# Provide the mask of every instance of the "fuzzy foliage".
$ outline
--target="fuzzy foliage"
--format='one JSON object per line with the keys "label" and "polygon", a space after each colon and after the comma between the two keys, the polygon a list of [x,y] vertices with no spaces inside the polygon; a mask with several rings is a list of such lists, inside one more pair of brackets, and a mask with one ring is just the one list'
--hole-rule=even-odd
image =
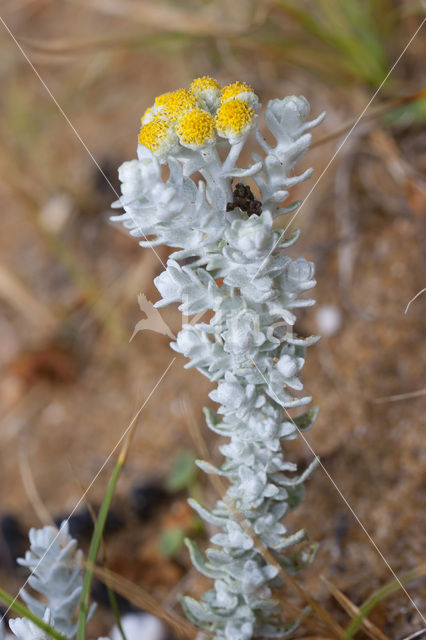
{"label": "fuzzy foliage", "polygon": [[[82,589],[83,577],[83,555],[81,550],[77,548],[77,541],[70,536],[66,520],[61,526],[59,530],[52,526],[46,526],[40,529],[31,529],[29,533],[30,548],[26,553],[24,558],[19,558],[17,562],[30,570],[28,584],[38,597],[29,593],[26,589],[21,589],[20,594],[25,603],[32,612],[66,637],[71,639],[75,636],[77,628],[76,615]],[[43,640],[48,637],[32,622],[24,618],[10,620],[10,627],[15,636],[22,640]],[[43,596],[41,601],[38,596]]]}

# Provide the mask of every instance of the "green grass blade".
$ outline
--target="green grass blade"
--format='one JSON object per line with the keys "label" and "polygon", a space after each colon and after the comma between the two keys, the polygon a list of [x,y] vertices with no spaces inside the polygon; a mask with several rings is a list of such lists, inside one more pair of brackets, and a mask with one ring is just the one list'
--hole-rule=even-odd
{"label": "green grass blade", "polygon": [[[385,40],[386,30],[381,28],[381,22],[375,21],[374,5],[368,2],[364,3],[355,3],[351,0],[318,0],[314,3],[310,2],[303,3],[292,0],[275,0],[275,4],[291,16],[302,30],[302,36],[310,35],[313,41],[307,43],[305,37],[303,43],[311,53],[319,54],[324,58],[323,62],[327,65],[327,56],[334,56],[333,65],[341,68],[345,76],[376,86],[381,82],[388,68]],[[386,7],[388,0],[383,0]]]}
{"label": "green grass blade", "polygon": [[359,629],[363,621],[376,606],[385,598],[401,588],[401,584],[404,585],[420,577],[426,573],[426,567],[422,566],[399,577],[398,580],[394,580],[386,584],[371,595],[362,605],[359,612],[351,621],[345,630],[342,640],[350,640]]}
{"label": "green grass blade", "polygon": [[85,640],[86,634],[86,628],[89,605],[90,592],[93,578],[93,568],[95,564],[101,543],[104,528],[110,506],[117,482],[125,460],[125,456],[120,455],[110,478],[105,495],[100,508],[90,545],[87,563],[87,568],[84,577],[78,617],[77,640]]}
{"label": "green grass blade", "polygon": [[20,616],[29,620],[50,636],[56,640],[67,640],[67,638],[61,634],[33,613],[25,606],[14,598],[4,590],[0,588],[0,600],[8,607]]}
{"label": "green grass blade", "polygon": [[116,597],[114,592],[108,584],[106,584],[107,591],[109,600],[113,613],[116,623],[118,629],[121,636],[122,640],[127,640],[124,631],[122,627],[120,613]]}
{"label": "green grass blade", "polygon": [[76,640],[85,640],[86,636],[86,629],[89,606],[90,593],[96,561],[101,544],[104,528],[114,492],[122,469],[126,460],[130,445],[137,423],[140,414],[146,402],[144,402],[131,421],[125,432],[126,437],[124,441],[115,466],[107,486],[106,492],[99,511],[93,533],[90,545],[87,562],[87,568],[84,576],[78,616]]}

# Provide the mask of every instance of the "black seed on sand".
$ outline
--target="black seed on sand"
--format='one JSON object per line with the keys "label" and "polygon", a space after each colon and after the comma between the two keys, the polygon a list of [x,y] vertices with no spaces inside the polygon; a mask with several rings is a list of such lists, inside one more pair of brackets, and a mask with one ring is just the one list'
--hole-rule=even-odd
{"label": "black seed on sand", "polygon": [[[64,520],[68,519],[69,532],[72,537],[80,540],[91,537],[94,527],[92,514],[87,506],[68,517],[66,514],[55,518],[55,524],[59,527]],[[122,520],[114,510],[110,509],[107,516],[104,530],[104,534],[109,534],[119,530],[125,525]],[[97,509],[95,509],[95,516],[96,518]]]}
{"label": "black seed on sand", "polygon": [[132,489],[130,497],[132,509],[140,519],[144,521],[152,517],[158,507],[166,502],[169,496],[166,490],[158,483],[151,482],[137,486]]}
{"label": "black seed on sand", "polygon": [[24,533],[18,520],[12,514],[3,514],[0,519],[0,552],[6,563],[14,567],[18,557],[23,556],[28,545],[27,537]]}
{"label": "black seed on sand", "polygon": [[[105,608],[110,609],[111,605],[110,599],[106,585],[98,580],[94,578],[92,589],[91,591],[93,599],[97,604]],[[128,613],[140,612],[141,611],[125,598],[116,592],[113,592],[119,610],[121,615],[122,616]]]}

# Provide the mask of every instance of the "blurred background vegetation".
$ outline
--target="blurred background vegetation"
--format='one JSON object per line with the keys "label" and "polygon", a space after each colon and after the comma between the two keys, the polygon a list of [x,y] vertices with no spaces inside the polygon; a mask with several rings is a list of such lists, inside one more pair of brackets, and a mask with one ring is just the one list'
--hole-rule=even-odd
{"label": "blurred background vegetation", "polygon": [[[211,74],[224,84],[237,79],[251,83],[264,103],[271,98],[301,93],[311,101],[313,115],[327,110],[326,122],[314,135],[314,148],[303,164],[315,166],[314,178],[291,195],[308,199],[294,224],[304,230],[296,251],[317,262],[317,307],[300,314],[299,332],[322,332],[323,340],[311,350],[305,372],[305,385],[322,409],[311,439],[312,446],[396,572],[417,568],[424,557],[426,492],[424,423],[424,296],[419,296],[404,314],[408,302],[425,287],[426,121],[425,75],[426,43],[422,28],[329,168],[329,161],[425,17],[425,5],[419,0],[84,0],[3,0],[0,30],[0,193],[3,211],[0,220],[0,431],[1,435],[0,496],[0,579],[12,591],[23,579],[11,569],[19,534],[8,534],[10,522],[24,529],[70,511],[112,450],[136,410],[144,402],[173,357],[166,336],[143,332],[128,344],[135,324],[141,317],[136,294],[158,299],[152,280],[162,270],[158,258],[109,222],[109,207],[118,192],[117,169],[123,160],[134,157],[140,116],[158,94],[189,84],[194,77]],[[206,437],[211,457],[219,459],[215,439],[205,433],[201,411],[211,386],[196,371],[183,371],[184,358],[178,358],[144,409],[118,492],[117,515],[106,542],[110,567],[153,592],[159,600],[174,608],[179,589],[196,593],[206,585],[191,572],[181,544],[184,534],[205,535],[186,504],[187,492],[214,499],[194,470],[193,461]],[[308,484],[306,502],[290,523],[307,525],[312,539],[321,542],[316,563],[300,580],[343,623],[348,618],[319,577],[324,575],[358,604],[391,575],[325,475],[319,470]],[[404,594],[398,593],[376,608],[372,620],[393,639],[418,629],[422,621]],[[110,468],[109,464],[89,492],[88,501],[99,505]],[[426,605],[424,580],[407,586],[420,609]],[[309,459],[309,451],[295,442],[288,453],[303,466]],[[176,332],[181,318],[170,308],[162,316]],[[159,256],[165,260],[170,250],[160,247]]]}

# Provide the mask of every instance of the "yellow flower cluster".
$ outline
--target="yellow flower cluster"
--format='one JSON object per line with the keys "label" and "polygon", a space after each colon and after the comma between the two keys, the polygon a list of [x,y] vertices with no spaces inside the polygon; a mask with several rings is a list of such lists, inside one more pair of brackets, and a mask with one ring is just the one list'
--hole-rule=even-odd
{"label": "yellow flower cluster", "polygon": [[227,139],[233,144],[248,132],[254,121],[259,102],[252,88],[246,82],[235,82],[222,88],[214,78],[206,76],[194,79],[189,89],[181,89],[160,95],[156,98],[153,106],[147,110],[141,119],[142,125],[139,135],[139,143],[160,156],[171,151],[178,141],[182,146],[193,149],[198,149],[214,142],[216,134]]}

